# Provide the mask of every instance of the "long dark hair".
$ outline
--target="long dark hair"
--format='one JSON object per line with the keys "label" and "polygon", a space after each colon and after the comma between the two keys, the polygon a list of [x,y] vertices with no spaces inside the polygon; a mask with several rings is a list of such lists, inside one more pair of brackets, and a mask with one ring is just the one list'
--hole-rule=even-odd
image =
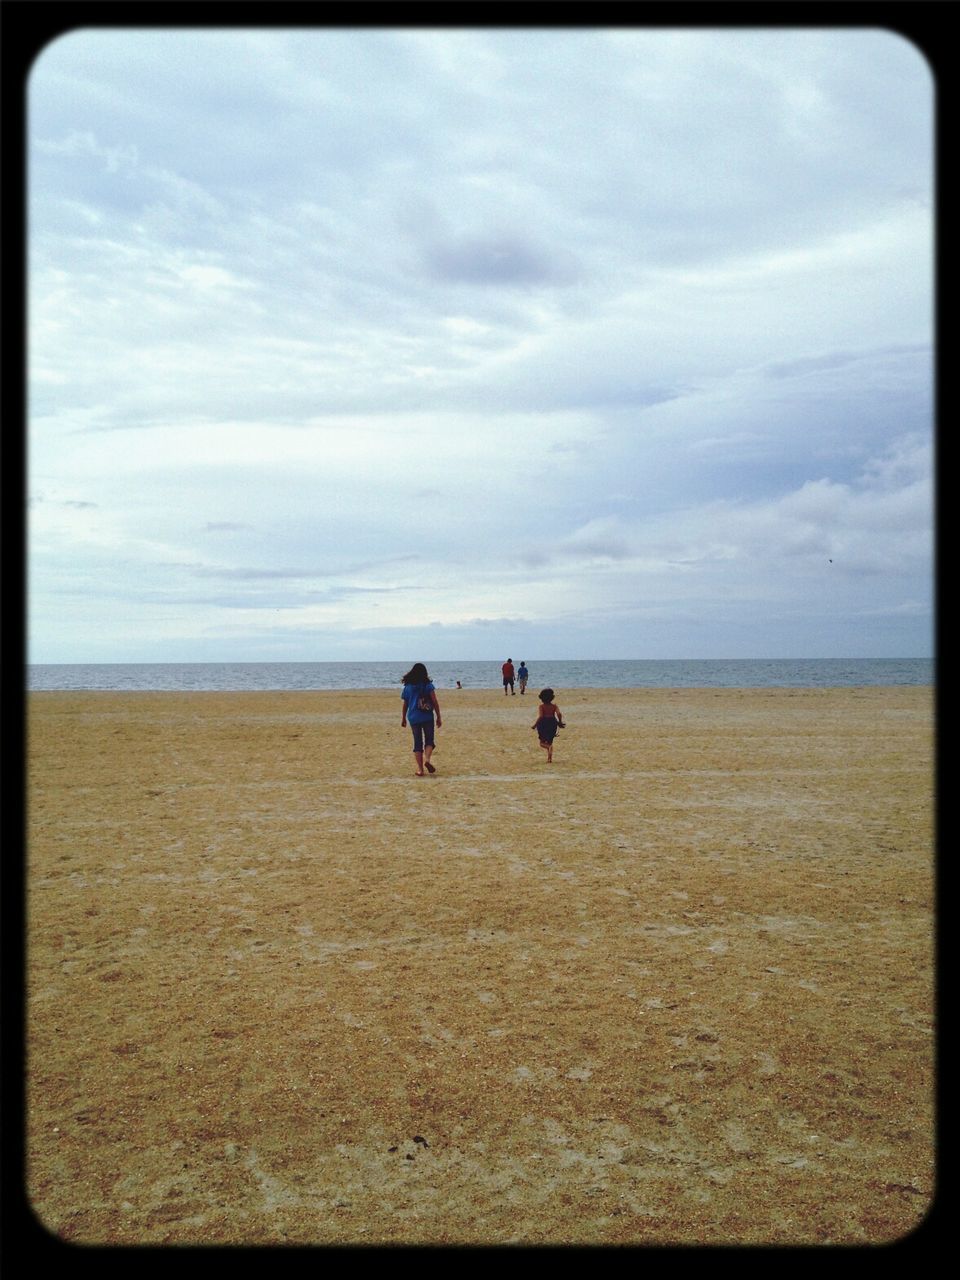
{"label": "long dark hair", "polygon": [[424,663],[415,663],[409,672],[403,675],[402,682],[406,685],[422,685],[430,682],[430,678]]}

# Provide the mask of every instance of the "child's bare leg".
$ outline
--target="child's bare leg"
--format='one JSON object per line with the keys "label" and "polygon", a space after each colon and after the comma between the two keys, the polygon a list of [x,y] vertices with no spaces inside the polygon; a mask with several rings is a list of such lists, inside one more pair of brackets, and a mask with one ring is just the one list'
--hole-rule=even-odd
{"label": "child's bare leg", "polygon": [[432,755],[434,750],[434,745],[426,743],[424,751],[424,764],[427,771],[432,772],[434,771],[430,761]]}
{"label": "child's bare leg", "polygon": [[424,772],[423,764],[424,754],[422,751],[414,751],[414,755],[417,765],[416,776],[422,776]]}

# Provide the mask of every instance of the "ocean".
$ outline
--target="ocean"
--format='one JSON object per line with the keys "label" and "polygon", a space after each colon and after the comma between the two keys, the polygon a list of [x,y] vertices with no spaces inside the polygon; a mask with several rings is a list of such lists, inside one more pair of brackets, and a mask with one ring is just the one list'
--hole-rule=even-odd
{"label": "ocean", "polygon": [[[818,688],[860,686],[933,685],[935,660],[927,658],[881,659],[822,659],[614,660],[526,660],[530,673],[530,692],[549,686],[558,691],[577,688],[746,688],[779,687]],[[329,662],[307,663],[264,662],[260,663],[34,664],[26,666],[28,691],[78,690],[105,691],[269,691],[397,689],[409,662]],[[430,675],[439,690],[456,687],[458,679],[465,689],[501,689],[501,659],[478,661],[426,663]]]}

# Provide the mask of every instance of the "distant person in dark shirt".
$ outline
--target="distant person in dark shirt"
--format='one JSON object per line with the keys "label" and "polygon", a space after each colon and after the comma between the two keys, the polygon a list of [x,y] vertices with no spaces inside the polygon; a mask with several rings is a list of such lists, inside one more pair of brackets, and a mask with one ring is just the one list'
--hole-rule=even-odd
{"label": "distant person in dark shirt", "polygon": [[524,660],[521,660],[520,666],[517,670],[517,679],[521,695],[525,694],[525,690],[529,677],[529,672]]}

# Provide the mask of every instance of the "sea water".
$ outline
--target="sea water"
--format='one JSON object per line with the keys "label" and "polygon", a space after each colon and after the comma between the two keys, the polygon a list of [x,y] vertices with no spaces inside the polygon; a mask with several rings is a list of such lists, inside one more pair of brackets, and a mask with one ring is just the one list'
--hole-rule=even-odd
{"label": "sea water", "polygon": [[[548,686],[558,690],[589,687],[606,688],[734,688],[789,687],[814,688],[934,684],[934,660],[929,658],[861,659],[541,660],[527,658],[531,693]],[[77,690],[122,691],[265,691],[397,689],[410,663],[401,662],[32,664],[26,668],[28,691]],[[455,688],[458,680],[465,689],[501,689],[501,658],[484,661],[440,661],[426,664],[438,690]]]}

